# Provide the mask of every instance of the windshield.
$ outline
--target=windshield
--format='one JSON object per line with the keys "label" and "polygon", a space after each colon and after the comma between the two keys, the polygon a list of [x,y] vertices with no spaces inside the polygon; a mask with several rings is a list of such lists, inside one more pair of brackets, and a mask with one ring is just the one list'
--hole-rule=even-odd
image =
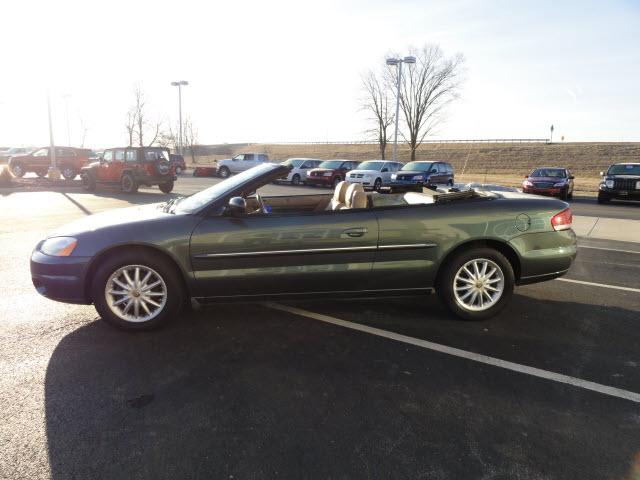
{"label": "windshield", "polygon": [[175,203],[175,212],[180,213],[192,213],[214,200],[221,197],[250,180],[264,174],[266,172],[273,169],[273,164],[264,164],[252,168],[231,177],[206,189],[184,198]]}
{"label": "windshield", "polygon": [[621,164],[619,165],[614,165],[610,167],[607,173],[609,175],[640,175],[640,164]]}
{"label": "windshield", "polygon": [[340,168],[343,163],[343,161],[339,160],[335,160],[333,161],[325,161],[321,163],[318,167],[319,168],[332,169],[336,169]]}
{"label": "windshield", "polygon": [[542,169],[538,169],[533,172],[529,177],[547,177],[566,178],[566,171],[563,169],[556,169],[544,168]]}
{"label": "windshield", "polygon": [[291,166],[295,168],[299,167],[303,162],[305,160],[299,159],[289,159],[285,161],[281,164],[288,166]]}
{"label": "windshield", "polygon": [[431,169],[432,163],[430,162],[410,162],[403,166],[401,170],[404,171],[427,171]]}
{"label": "windshield", "polygon": [[380,171],[382,168],[385,162],[383,161],[367,161],[365,162],[364,162],[358,166],[358,170],[373,170]]}

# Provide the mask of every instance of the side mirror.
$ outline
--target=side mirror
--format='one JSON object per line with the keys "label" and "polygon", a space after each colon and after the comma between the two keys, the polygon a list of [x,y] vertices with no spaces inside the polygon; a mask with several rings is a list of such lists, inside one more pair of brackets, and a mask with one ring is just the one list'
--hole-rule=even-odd
{"label": "side mirror", "polygon": [[244,198],[240,197],[232,197],[229,201],[228,205],[228,209],[229,213],[233,216],[242,216],[246,214],[246,202]]}
{"label": "side mirror", "polygon": [[602,171],[600,171],[600,176],[604,176],[604,172]]}

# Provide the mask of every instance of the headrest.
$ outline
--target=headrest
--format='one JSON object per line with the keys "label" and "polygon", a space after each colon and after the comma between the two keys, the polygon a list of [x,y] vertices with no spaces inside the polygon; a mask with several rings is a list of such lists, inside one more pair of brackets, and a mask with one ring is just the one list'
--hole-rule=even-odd
{"label": "headrest", "polygon": [[361,183],[353,183],[348,185],[345,196],[345,202],[347,206],[351,206],[350,205],[351,198],[356,191],[364,192],[364,189]]}
{"label": "headrest", "polygon": [[360,209],[368,207],[368,197],[364,191],[355,191],[351,198],[351,203],[350,207],[353,209]]}
{"label": "headrest", "polygon": [[347,189],[349,185],[349,183],[345,181],[342,181],[337,184],[335,189],[334,192],[333,200],[338,203],[345,203],[345,197]]}

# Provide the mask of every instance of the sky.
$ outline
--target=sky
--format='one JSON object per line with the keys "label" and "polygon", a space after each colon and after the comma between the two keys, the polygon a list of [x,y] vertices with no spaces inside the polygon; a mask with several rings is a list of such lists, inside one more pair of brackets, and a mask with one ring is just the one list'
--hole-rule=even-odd
{"label": "sky", "polygon": [[71,145],[100,148],[126,144],[125,121],[137,83],[145,93],[150,117],[175,126],[178,116],[177,91],[169,82],[184,79],[190,83],[183,91],[183,116],[192,119],[200,143],[340,141],[367,140],[367,115],[362,109],[361,77],[367,70],[381,68],[388,53],[406,53],[410,47],[437,43],[448,56],[460,53],[466,58],[461,97],[453,104],[432,139],[548,138],[550,124],[555,126],[554,139],[569,141],[640,141],[640,0],[579,1],[359,0],[285,1],[120,1],[23,0],[0,3],[2,62],[0,81],[0,146],[38,146],[48,144],[47,93],[51,101],[55,144],[68,144],[67,113]]}

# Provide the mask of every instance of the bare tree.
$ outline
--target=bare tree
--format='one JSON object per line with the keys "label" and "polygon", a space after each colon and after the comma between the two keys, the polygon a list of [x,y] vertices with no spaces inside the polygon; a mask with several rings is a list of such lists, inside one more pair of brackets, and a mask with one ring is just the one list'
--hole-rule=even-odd
{"label": "bare tree", "polygon": [[196,163],[195,154],[195,146],[197,143],[197,131],[194,126],[192,121],[188,116],[183,125],[183,146],[186,146],[189,150],[191,157],[193,163]]}
{"label": "bare tree", "polygon": [[129,140],[129,146],[132,146],[135,139],[140,147],[145,146],[145,138],[152,138],[146,145],[150,146],[154,145],[162,135],[162,120],[158,118],[155,122],[148,121],[148,110],[145,96],[139,84],[136,84],[134,88],[134,103],[127,114],[127,118],[126,127]]}
{"label": "bare tree", "polygon": [[[459,91],[462,79],[464,59],[462,55],[458,54],[450,58],[446,57],[440,47],[436,45],[427,45],[420,50],[410,49],[410,53],[416,57],[416,64],[406,64],[403,69],[402,81],[400,87],[400,105],[403,115],[405,124],[402,133],[403,138],[408,142],[411,152],[411,161],[416,159],[416,151],[427,135],[431,134],[443,119],[444,110],[451,102],[459,97]],[[398,68],[389,69],[389,77],[391,85],[397,85]]]}
{"label": "bare tree", "polygon": [[389,90],[385,84],[385,79],[381,77],[373,71],[368,71],[362,78],[362,86],[364,93],[362,108],[370,113],[370,120],[375,126],[368,130],[377,140],[379,144],[381,159],[385,159],[388,140],[387,130],[394,123],[393,103],[390,99],[390,95]]}

